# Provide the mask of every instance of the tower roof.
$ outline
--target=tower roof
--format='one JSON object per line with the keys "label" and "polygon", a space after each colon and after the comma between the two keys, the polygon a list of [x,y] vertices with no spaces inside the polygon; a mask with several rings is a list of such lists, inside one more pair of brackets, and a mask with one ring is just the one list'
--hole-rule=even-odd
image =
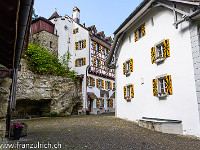
{"label": "tower roof", "polygon": [[50,20],[54,18],[59,18],[60,17],[57,12],[56,10],[49,19]]}
{"label": "tower roof", "polygon": [[80,12],[80,10],[75,6],[74,5],[73,11],[77,11]]}

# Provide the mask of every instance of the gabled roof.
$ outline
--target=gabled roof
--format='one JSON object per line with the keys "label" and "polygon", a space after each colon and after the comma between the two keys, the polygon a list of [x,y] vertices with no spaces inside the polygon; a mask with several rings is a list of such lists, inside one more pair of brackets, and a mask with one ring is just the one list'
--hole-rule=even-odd
{"label": "gabled roof", "polygon": [[[181,20],[176,22],[175,23],[176,26],[180,23],[186,20],[188,20],[192,19],[200,13],[200,9],[199,9],[200,4],[199,0],[143,0],[140,4],[128,17],[118,28],[114,33],[115,36],[114,39],[113,45],[112,45],[110,53],[107,60],[106,59],[106,64],[107,66],[111,63],[112,57],[114,53],[115,49],[116,45],[119,45],[121,42],[122,37],[123,37],[126,32],[132,25],[136,23],[138,19],[139,19],[143,16],[152,8],[154,8],[155,4],[161,2],[165,2],[180,3],[189,6],[189,5],[197,9],[195,12],[191,13],[187,16]],[[165,6],[163,5],[157,5],[160,6]],[[171,9],[168,7],[167,7],[167,8]]]}
{"label": "gabled roof", "polygon": [[55,11],[49,19],[50,20],[55,18],[59,18],[60,17],[56,11]]}
{"label": "gabled roof", "polygon": [[33,23],[40,21],[38,20],[43,20],[45,22],[49,24],[54,25],[52,22],[47,19],[43,17],[40,17],[32,21],[32,24],[35,24]]}

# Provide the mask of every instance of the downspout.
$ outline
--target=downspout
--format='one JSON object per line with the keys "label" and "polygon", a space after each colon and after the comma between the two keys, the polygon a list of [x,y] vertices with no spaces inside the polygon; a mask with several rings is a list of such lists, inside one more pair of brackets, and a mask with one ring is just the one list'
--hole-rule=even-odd
{"label": "downspout", "polygon": [[[89,37],[89,64],[86,68],[86,78],[87,78],[88,69],[90,66],[90,41],[91,39]],[[87,109],[86,107],[88,98],[87,91],[87,84],[85,84],[86,86],[86,94],[85,107],[85,113]],[[86,80],[87,80],[88,79],[86,79]]]}

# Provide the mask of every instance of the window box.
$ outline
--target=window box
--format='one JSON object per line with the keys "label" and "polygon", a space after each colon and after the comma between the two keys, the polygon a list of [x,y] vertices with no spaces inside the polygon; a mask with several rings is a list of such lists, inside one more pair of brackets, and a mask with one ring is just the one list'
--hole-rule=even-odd
{"label": "window box", "polygon": [[162,93],[157,93],[157,95],[156,96],[160,98],[168,96],[167,95],[167,93],[165,92],[160,92]]}

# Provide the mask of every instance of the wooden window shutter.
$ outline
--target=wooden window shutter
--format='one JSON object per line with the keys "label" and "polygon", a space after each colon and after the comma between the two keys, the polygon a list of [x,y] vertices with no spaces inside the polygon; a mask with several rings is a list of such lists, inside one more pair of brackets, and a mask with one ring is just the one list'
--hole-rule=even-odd
{"label": "wooden window shutter", "polygon": [[99,44],[99,49],[98,51],[100,54],[101,50],[101,44]]}
{"label": "wooden window shutter", "polygon": [[98,79],[96,79],[96,86],[98,89]]}
{"label": "wooden window shutter", "polygon": [[146,33],[145,28],[145,24],[146,23],[142,24],[142,36],[145,36]]}
{"label": "wooden window shutter", "polygon": [[83,67],[86,63],[86,60],[84,56],[83,61]]}
{"label": "wooden window shutter", "polygon": [[169,39],[168,39],[164,41],[163,40],[164,48],[164,56],[165,58],[170,57],[170,50],[169,43]]}
{"label": "wooden window shutter", "polygon": [[75,34],[76,29],[73,29],[73,34]]}
{"label": "wooden window shutter", "polygon": [[78,50],[78,42],[75,42],[75,50]]}
{"label": "wooden window shutter", "polygon": [[89,84],[89,76],[87,76],[86,79],[86,86],[90,85]]}
{"label": "wooden window shutter", "polygon": [[133,72],[133,59],[130,59],[130,72]]}
{"label": "wooden window shutter", "polygon": [[96,67],[96,58],[94,58],[94,67]]}
{"label": "wooden window shutter", "polygon": [[96,107],[99,108],[99,98],[97,98],[96,101]]}
{"label": "wooden window shutter", "polygon": [[155,47],[152,47],[151,50],[151,59],[152,65],[155,61]]}
{"label": "wooden window shutter", "polygon": [[109,84],[110,87],[108,88],[112,90],[112,82],[110,82],[110,86]]}
{"label": "wooden window shutter", "polygon": [[113,99],[110,99],[110,107],[113,108]]}
{"label": "wooden window shutter", "polygon": [[94,42],[93,49],[96,50],[96,42]]}
{"label": "wooden window shutter", "polygon": [[101,106],[104,107],[104,99],[101,99]]}
{"label": "wooden window shutter", "polygon": [[125,76],[126,67],[126,63],[123,63],[123,73]]}
{"label": "wooden window shutter", "polygon": [[111,107],[109,105],[109,99],[107,97],[107,107]]}
{"label": "wooden window shutter", "polygon": [[167,75],[169,76],[165,76],[166,84],[165,82],[166,90],[168,91],[166,91],[168,95],[172,95],[172,86],[171,75]]}
{"label": "wooden window shutter", "polygon": [[93,87],[95,87],[95,78],[93,78]]}
{"label": "wooden window shutter", "polygon": [[132,84],[131,87],[131,98],[134,98],[134,84]]}
{"label": "wooden window shutter", "polygon": [[135,42],[138,40],[137,35],[137,30],[135,30]]}
{"label": "wooden window shutter", "polygon": [[124,100],[126,96],[126,86],[124,86]]}
{"label": "wooden window shutter", "polygon": [[105,81],[105,89],[107,89],[107,82],[109,81]]}
{"label": "wooden window shutter", "polygon": [[113,91],[115,91],[115,81],[113,84]]}
{"label": "wooden window shutter", "polygon": [[79,66],[78,65],[78,59],[76,59],[75,62],[75,67]]}
{"label": "wooden window shutter", "polygon": [[102,87],[104,90],[104,80],[102,80]]}
{"label": "wooden window shutter", "polygon": [[87,47],[86,46],[86,40],[84,38],[83,43],[83,48]]}
{"label": "wooden window shutter", "polygon": [[153,79],[152,84],[153,82],[153,96],[156,96],[157,94],[157,79]]}
{"label": "wooden window shutter", "polygon": [[101,60],[99,60],[99,68],[101,68]]}

